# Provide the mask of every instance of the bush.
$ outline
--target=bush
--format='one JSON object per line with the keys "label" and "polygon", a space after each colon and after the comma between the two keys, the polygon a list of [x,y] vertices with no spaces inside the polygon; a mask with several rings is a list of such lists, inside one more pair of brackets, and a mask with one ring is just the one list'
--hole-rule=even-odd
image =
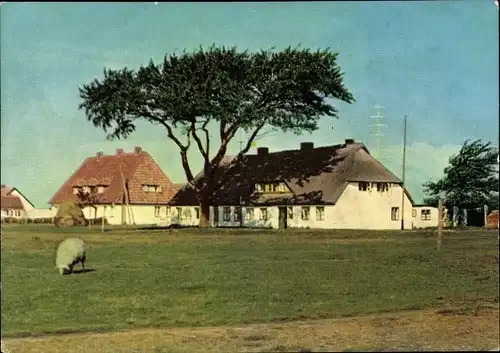
{"label": "bush", "polygon": [[40,224],[52,224],[53,222],[53,218],[51,217],[49,218],[39,218],[27,219],[27,223]]}
{"label": "bush", "polygon": [[56,217],[54,219],[54,223],[56,227],[65,226],[86,225],[87,222],[83,214],[83,210],[79,206],[72,202],[65,202],[67,203],[62,203],[59,207],[57,211]]}
{"label": "bush", "polygon": [[2,223],[11,223],[15,224],[19,223],[19,220],[17,218],[13,217],[4,217],[6,218],[2,218]]}

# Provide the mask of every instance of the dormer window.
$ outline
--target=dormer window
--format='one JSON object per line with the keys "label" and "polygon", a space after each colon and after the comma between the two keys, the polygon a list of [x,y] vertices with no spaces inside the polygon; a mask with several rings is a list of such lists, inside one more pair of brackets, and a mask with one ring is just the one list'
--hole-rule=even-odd
{"label": "dormer window", "polygon": [[161,191],[161,186],[159,185],[143,184],[142,187],[143,191],[149,193],[160,193]]}
{"label": "dormer window", "polygon": [[98,186],[97,189],[97,193],[102,194],[104,191],[105,187],[103,186]]}
{"label": "dormer window", "polygon": [[284,193],[288,191],[288,189],[285,183],[281,182],[280,183],[256,184],[255,187],[255,191],[260,193],[264,192],[265,193]]}
{"label": "dormer window", "polygon": [[88,186],[84,186],[83,188],[83,192],[85,193],[89,193],[91,192],[91,188]]}
{"label": "dormer window", "polygon": [[73,194],[76,194],[74,195],[78,194],[78,193],[80,190],[80,188],[78,187],[73,187]]}
{"label": "dormer window", "polygon": [[286,188],[287,189],[285,184],[283,183],[279,183],[276,190],[278,192],[286,192]]}

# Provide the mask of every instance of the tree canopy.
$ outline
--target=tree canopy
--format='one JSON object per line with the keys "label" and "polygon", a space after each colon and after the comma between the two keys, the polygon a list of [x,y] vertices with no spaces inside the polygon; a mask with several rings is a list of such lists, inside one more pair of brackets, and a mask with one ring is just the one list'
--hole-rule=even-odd
{"label": "tree canopy", "polygon": [[[207,209],[213,189],[213,176],[228,148],[228,144],[240,128],[250,135],[238,157],[246,153],[257,135],[266,125],[280,130],[298,133],[316,130],[321,116],[337,117],[338,111],[329,100],[333,98],[349,103],[354,102],[354,98],[343,82],[343,75],[336,61],[338,54],[325,50],[312,51],[308,49],[290,48],[281,51],[263,50],[254,53],[237,51],[235,47],[229,48],[212,46],[207,50],[201,49],[191,52],[184,52],[180,55],[167,54],[162,63],[156,64],[152,61],[136,70],[125,68],[118,70],[104,69],[104,78],[79,87],[82,102],[79,107],[85,111],[87,119],[106,132],[109,139],[127,138],[135,129],[137,121],[145,121],[165,127],[167,135],[179,148],[182,163],[188,183],[198,192],[203,215],[207,216]],[[193,140],[204,161],[204,177],[196,182],[186,154]],[[209,135],[209,124],[218,124],[220,140],[214,142]],[[215,145],[215,155],[209,154]],[[201,216],[201,224],[206,218]]]}
{"label": "tree canopy", "polygon": [[498,181],[498,149],[492,146],[490,142],[484,142],[480,139],[472,141],[466,140],[458,154],[454,155],[449,158],[449,166],[444,169],[444,176],[436,182],[429,181],[423,184],[426,197],[425,202],[432,205],[437,205],[438,200],[440,193],[444,192],[445,196],[444,201],[446,206],[456,206],[460,208],[472,208],[481,207],[485,205],[498,207],[498,205],[492,205],[492,203],[498,203],[499,179]]}

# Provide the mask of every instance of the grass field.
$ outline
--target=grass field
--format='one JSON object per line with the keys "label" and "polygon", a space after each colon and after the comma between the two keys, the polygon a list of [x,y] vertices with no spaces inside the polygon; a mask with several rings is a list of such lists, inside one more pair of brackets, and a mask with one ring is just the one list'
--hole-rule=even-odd
{"label": "grass field", "polygon": [[[15,337],[74,332],[114,331],[131,328],[157,328],[232,325],[341,317],[374,313],[453,306],[471,307],[487,303],[499,306],[499,253],[497,232],[479,230],[444,233],[443,249],[435,251],[436,235],[431,231],[386,232],[295,230],[282,231],[246,230],[176,230],[166,231],[114,228],[102,234],[99,229],[61,229],[40,225],[2,226],[2,337]],[[94,271],[61,277],[54,268],[55,249],[59,241],[70,235],[77,235],[88,243],[88,258],[86,266]]]}

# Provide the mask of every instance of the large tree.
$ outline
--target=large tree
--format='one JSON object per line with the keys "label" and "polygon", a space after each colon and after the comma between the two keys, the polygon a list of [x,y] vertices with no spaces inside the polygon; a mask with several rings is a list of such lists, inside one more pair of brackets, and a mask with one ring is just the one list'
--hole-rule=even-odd
{"label": "large tree", "polygon": [[[162,63],[156,64],[151,60],[149,64],[136,70],[125,68],[118,70],[104,69],[104,78],[79,87],[81,100],[80,109],[84,109],[88,120],[108,133],[108,139],[127,138],[135,129],[137,122],[142,121],[160,125],[179,148],[182,164],[188,183],[196,190],[201,209],[200,227],[208,227],[209,209],[215,185],[214,175],[227,151],[228,145],[240,128],[250,136],[237,156],[239,158],[248,151],[259,132],[266,126],[298,134],[317,130],[320,116],[337,117],[338,112],[329,99],[335,98],[348,103],[354,102],[354,98],[344,84],[343,75],[336,61],[338,54],[325,50],[312,51],[308,49],[288,48],[282,51],[267,50],[254,53],[238,52],[235,47],[229,48],[212,46],[207,51],[202,48],[192,52],[184,52],[180,55],[167,54]],[[203,159],[203,178],[195,180],[187,154],[193,140]],[[219,133],[220,141],[213,141],[208,129],[215,124]]]}
{"label": "large tree", "polygon": [[440,193],[444,192],[445,198],[445,204],[449,207],[456,206],[460,208],[472,208],[481,207],[484,205],[495,206],[491,204],[498,201],[499,182],[498,177],[498,149],[492,146],[490,142],[484,142],[480,139],[472,141],[466,140],[458,154],[452,155],[449,159],[449,166],[444,169],[444,176],[436,182],[429,181],[423,184],[426,197],[425,202],[432,205],[437,205]]}

